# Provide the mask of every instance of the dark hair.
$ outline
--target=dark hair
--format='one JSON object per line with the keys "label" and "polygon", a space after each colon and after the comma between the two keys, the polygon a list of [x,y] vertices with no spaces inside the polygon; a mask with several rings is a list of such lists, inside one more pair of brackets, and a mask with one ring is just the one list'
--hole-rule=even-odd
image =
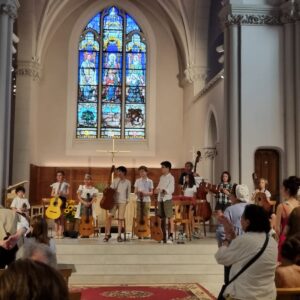
{"label": "dark hair", "polygon": [[21,191],[24,193],[25,193],[25,188],[22,186],[18,186],[15,191],[17,193]]}
{"label": "dark hair", "polygon": [[56,173],[56,175],[61,174],[63,176],[65,176],[65,172],[62,170],[58,170]]}
{"label": "dark hair", "polygon": [[192,169],[194,165],[193,164],[193,163],[189,161],[185,163],[185,166],[188,165],[192,168],[190,169]]}
{"label": "dark hair", "polygon": [[295,264],[300,265],[300,233],[297,234],[292,236],[286,239],[283,245],[282,246],[282,251],[281,253],[283,258],[287,259]]}
{"label": "dark hair", "polygon": [[297,207],[293,209],[289,216],[288,223],[288,231],[286,235],[288,237],[292,236],[298,233],[300,233],[300,207]]}
{"label": "dark hair", "polygon": [[237,198],[236,193],[236,189],[238,185],[239,184],[234,183],[230,192],[231,192],[232,195],[236,198]]}
{"label": "dark hair", "polygon": [[20,259],[11,264],[3,273],[0,277],[0,300],[14,299],[31,300],[42,300],[46,299],[65,300],[69,300],[68,288],[64,279],[58,271],[51,267],[45,264],[27,259]]}
{"label": "dark hair", "polygon": [[161,166],[169,169],[169,171],[172,167],[171,163],[168,161],[163,161],[162,163],[161,161]]}
{"label": "dark hair", "polygon": [[222,172],[221,176],[221,180],[220,178],[221,182],[223,182],[223,175],[226,174],[228,175],[228,182],[232,181],[231,180],[231,176],[229,172],[227,171],[223,171],[225,172]]}
{"label": "dark hair", "polygon": [[246,228],[246,232],[262,232],[269,233],[270,229],[270,223],[268,214],[265,210],[265,209],[257,205],[251,204],[246,206],[243,214],[243,218],[249,221],[250,223],[247,229]]}
{"label": "dark hair", "polygon": [[31,226],[33,227],[32,232],[30,236],[36,239],[37,242],[49,245],[49,242],[50,240],[48,236],[48,225],[46,219],[41,216],[35,216],[32,220]]}
{"label": "dark hair", "polygon": [[126,167],[122,166],[119,166],[117,169],[117,171],[122,172],[125,176],[127,174],[127,170]]}
{"label": "dark hair", "polygon": [[185,177],[188,177],[188,186],[185,181],[185,187],[189,186],[187,187],[192,188],[196,183],[195,184],[195,179],[193,175],[194,174],[186,174]]}
{"label": "dark hair", "polygon": [[148,172],[148,168],[145,166],[140,166],[138,169],[138,171],[141,171],[142,170],[146,172],[147,173]]}
{"label": "dark hair", "polygon": [[300,186],[300,178],[296,176],[291,176],[289,177],[283,181],[283,185],[286,190],[291,197],[296,197]]}

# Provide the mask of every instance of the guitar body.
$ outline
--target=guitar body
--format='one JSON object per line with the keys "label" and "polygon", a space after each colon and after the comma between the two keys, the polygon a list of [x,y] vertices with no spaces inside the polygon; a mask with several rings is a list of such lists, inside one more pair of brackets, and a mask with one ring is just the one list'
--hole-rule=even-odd
{"label": "guitar body", "polygon": [[134,230],[135,234],[140,238],[149,237],[150,233],[150,229],[147,216],[144,216],[144,209],[143,194],[141,193],[139,194],[140,204],[140,216],[138,221],[137,219],[137,223],[136,226]]}
{"label": "guitar body", "polygon": [[100,206],[102,209],[109,210],[113,208],[114,204],[114,202],[116,190],[112,188],[108,187],[103,191],[103,196],[100,202]]}
{"label": "guitar body", "polygon": [[103,196],[100,202],[100,207],[105,210],[110,210],[114,207],[115,201],[116,189],[114,189],[110,187],[113,180],[113,179],[115,167],[114,164],[111,168],[107,189],[106,187],[103,192]]}
{"label": "guitar body", "polygon": [[150,228],[148,224],[148,219],[145,215],[141,221],[140,219],[138,223],[137,221],[137,224],[134,231],[135,231],[135,235],[136,235],[140,238],[149,237],[151,232],[150,233]]}
{"label": "guitar body", "polygon": [[162,240],[163,240],[163,233],[161,225],[161,218],[157,216],[151,216],[150,219],[151,236],[151,240],[152,239],[159,242]]}
{"label": "guitar body", "polygon": [[257,192],[255,195],[255,204],[262,207],[268,212],[270,212],[272,206],[271,205],[267,199],[266,194],[263,192]]}
{"label": "guitar body", "polygon": [[53,220],[57,219],[61,216],[61,212],[62,200],[58,197],[54,197],[56,198],[52,198],[51,197],[49,206],[47,209],[45,213],[46,217]]}
{"label": "guitar body", "polygon": [[[89,207],[84,207],[84,213],[81,217],[79,229],[79,233],[82,238],[87,238],[94,233],[94,220],[92,216],[92,208],[91,206]],[[91,202],[92,199],[88,196],[87,201],[90,202]]]}

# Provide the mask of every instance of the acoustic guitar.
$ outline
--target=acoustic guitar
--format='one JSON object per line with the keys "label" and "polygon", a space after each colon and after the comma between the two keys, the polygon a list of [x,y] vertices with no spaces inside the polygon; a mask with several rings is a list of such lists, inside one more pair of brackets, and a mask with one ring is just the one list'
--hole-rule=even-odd
{"label": "acoustic guitar", "polygon": [[109,210],[113,208],[115,203],[114,204],[116,193],[116,189],[114,189],[110,187],[113,180],[113,175],[114,173],[115,167],[114,164],[111,168],[107,189],[106,187],[103,192],[103,196],[100,202],[100,206],[102,209]]}
{"label": "acoustic guitar", "polygon": [[50,199],[50,203],[45,213],[46,217],[53,220],[60,218],[61,214],[61,207],[63,202],[62,201],[59,196],[57,196],[55,197]]}
{"label": "acoustic guitar", "polygon": [[163,238],[162,223],[161,219],[158,215],[157,200],[155,202],[155,216],[151,216],[150,219],[151,236],[151,240],[152,239],[159,242],[164,239]]}
{"label": "acoustic guitar", "polygon": [[138,195],[140,202],[140,216],[135,228],[135,234],[140,238],[148,237],[150,234],[150,230],[147,216],[144,216],[144,210],[145,204],[143,200],[144,197],[142,192],[139,192]]}
{"label": "acoustic guitar", "polygon": [[[82,216],[81,217],[79,229],[79,233],[82,239],[83,238],[89,238],[89,236],[93,234],[94,230],[94,221],[92,215],[92,207],[90,206],[84,206],[84,212]],[[90,194],[88,192],[87,195],[86,201],[90,203],[92,200],[92,198]]]}

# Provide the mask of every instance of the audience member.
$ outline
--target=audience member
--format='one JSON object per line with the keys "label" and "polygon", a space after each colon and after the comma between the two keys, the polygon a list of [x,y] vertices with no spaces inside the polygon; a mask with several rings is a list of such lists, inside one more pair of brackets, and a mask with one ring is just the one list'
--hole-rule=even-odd
{"label": "audience member", "polygon": [[275,272],[277,261],[277,246],[276,242],[273,238],[269,238],[270,224],[267,213],[263,208],[256,205],[251,204],[246,206],[241,219],[241,223],[242,229],[245,233],[236,237],[230,244],[225,240],[215,255],[217,262],[225,266],[231,266],[230,275],[231,280],[237,273],[241,271],[246,264],[258,254],[260,250],[263,250],[262,254],[246,269],[232,282],[227,286],[223,294],[224,298],[244,300],[254,299],[259,300],[272,299],[276,299],[275,276]]}
{"label": "audience member", "polygon": [[282,246],[282,263],[276,270],[275,279],[276,287],[281,288],[300,288],[300,231],[298,234],[287,238]]}
{"label": "audience member", "polygon": [[281,261],[281,247],[284,242],[286,237],[286,233],[287,229],[286,226],[288,222],[289,216],[293,209],[300,205],[297,199],[297,196],[300,184],[300,178],[295,176],[291,176],[283,181],[282,195],[284,202],[278,205],[276,213],[276,226],[275,230],[279,238],[278,247],[278,261]]}
{"label": "audience member", "polygon": [[25,259],[21,259],[11,264],[3,273],[0,277],[0,300],[43,300],[47,299],[64,300],[69,300],[67,284],[61,274],[53,268],[43,263]]}

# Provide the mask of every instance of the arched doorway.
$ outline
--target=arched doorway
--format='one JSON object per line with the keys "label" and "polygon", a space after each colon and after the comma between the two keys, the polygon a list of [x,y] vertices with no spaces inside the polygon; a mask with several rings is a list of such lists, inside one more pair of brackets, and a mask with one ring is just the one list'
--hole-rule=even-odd
{"label": "arched doorway", "polygon": [[264,178],[268,180],[268,190],[270,190],[272,196],[272,200],[276,200],[279,201],[280,195],[280,155],[278,151],[274,149],[258,149],[255,153],[255,172],[258,178]]}

